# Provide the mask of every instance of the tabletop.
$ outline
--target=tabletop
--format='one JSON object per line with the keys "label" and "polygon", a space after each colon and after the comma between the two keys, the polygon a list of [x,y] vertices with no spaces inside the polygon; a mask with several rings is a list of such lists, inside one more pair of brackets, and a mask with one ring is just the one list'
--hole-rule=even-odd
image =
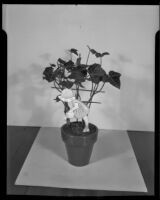
{"label": "tabletop", "polygon": [[139,192],[110,191],[98,190],[71,189],[65,188],[42,187],[34,186],[27,186],[15,185],[15,181],[17,177],[35,139],[39,131],[40,127],[14,126],[8,126],[7,129],[7,194],[12,195],[10,194],[16,195],[14,194],[21,195],[34,195],[57,196],[125,196],[132,195],[130,196],[137,195],[154,195],[154,132],[136,131],[127,131],[129,138],[135,154],[143,177],[148,191],[147,193]]}

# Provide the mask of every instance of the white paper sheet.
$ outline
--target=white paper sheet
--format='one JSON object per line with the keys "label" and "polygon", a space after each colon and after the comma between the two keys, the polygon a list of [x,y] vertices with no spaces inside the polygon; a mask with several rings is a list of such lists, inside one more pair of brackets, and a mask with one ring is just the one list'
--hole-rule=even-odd
{"label": "white paper sheet", "polygon": [[15,183],[17,185],[22,185],[52,187],[67,188],[84,189],[105,190],[124,191],[128,191],[147,192],[147,190],[132,147],[128,136],[125,131],[109,130],[99,130],[98,139],[94,146],[91,158],[89,165],[81,167],[76,167],[68,163],[67,156],[64,144],[61,138],[60,128],[46,127],[45,128],[41,128],[37,136],[27,157]]}

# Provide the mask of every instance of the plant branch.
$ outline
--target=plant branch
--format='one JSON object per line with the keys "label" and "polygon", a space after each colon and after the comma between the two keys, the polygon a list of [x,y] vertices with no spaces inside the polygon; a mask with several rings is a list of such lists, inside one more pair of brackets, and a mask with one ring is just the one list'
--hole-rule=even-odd
{"label": "plant branch", "polygon": [[78,96],[81,101],[81,97],[79,91],[79,85],[77,86],[78,92]]}
{"label": "plant branch", "polygon": [[55,79],[55,82],[58,86],[61,91],[63,90],[63,89]]}
{"label": "plant branch", "polygon": [[62,91],[56,86],[56,82],[54,80],[54,87],[60,92]]}
{"label": "plant branch", "polygon": [[86,66],[88,63],[88,62],[90,54],[90,50],[89,50],[86,62]]}
{"label": "plant branch", "polygon": [[100,57],[100,64],[102,67],[102,57]]}
{"label": "plant branch", "polygon": [[101,92],[105,84],[105,83],[104,81],[101,87],[97,92],[96,90],[96,94]]}
{"label": "plant branch", "polygon": [[92,99],[93,99],[94,94],[95,95],[99,85],[99,83],[97,84],[95,84],[93,89],[92,92],[92,93],[88,101],[89,105],[89,109],[90,108]]}

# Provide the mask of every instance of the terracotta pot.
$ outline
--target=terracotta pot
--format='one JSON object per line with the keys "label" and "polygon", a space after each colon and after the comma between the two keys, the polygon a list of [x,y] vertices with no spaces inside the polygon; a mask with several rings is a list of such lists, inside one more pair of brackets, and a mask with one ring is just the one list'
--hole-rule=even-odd
{"label": "terracotta pot", "polygon": [[[89,164],[90,159],[92,152],[94,144],[97,140],[98,134],[98,129],[95,125],[90,123],[89,125],[90,131],[91,132],[80,134],[78,133],[78,129],[72,127],[66,124],[64,124],[61,128],[61,134],[63,141],[65,144],[69,163],[76,166],[84,166],[88,164]],[[77,131],[77,133],[74,132]],[[80,123],[79,121],[78,123]]]}

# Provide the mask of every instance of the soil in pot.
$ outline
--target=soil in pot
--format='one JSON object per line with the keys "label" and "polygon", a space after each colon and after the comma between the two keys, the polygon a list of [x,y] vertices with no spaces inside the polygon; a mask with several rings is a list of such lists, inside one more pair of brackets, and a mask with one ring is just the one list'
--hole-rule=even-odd
{"label": "soil in pot", "polygon": [[90,159],[92,152],[94,144],[97,140],[98,134],[98,128],[93,124],[89,123],[89,127],[90,131],[88,132],[83,132],[84,124],[81,122],[71,122],[70,125],[66,124],[64,124],[61,128],[61,135],[66,147],[68,158],[69,163],[76,166],[84,166],[88,164],[89,164]]}

